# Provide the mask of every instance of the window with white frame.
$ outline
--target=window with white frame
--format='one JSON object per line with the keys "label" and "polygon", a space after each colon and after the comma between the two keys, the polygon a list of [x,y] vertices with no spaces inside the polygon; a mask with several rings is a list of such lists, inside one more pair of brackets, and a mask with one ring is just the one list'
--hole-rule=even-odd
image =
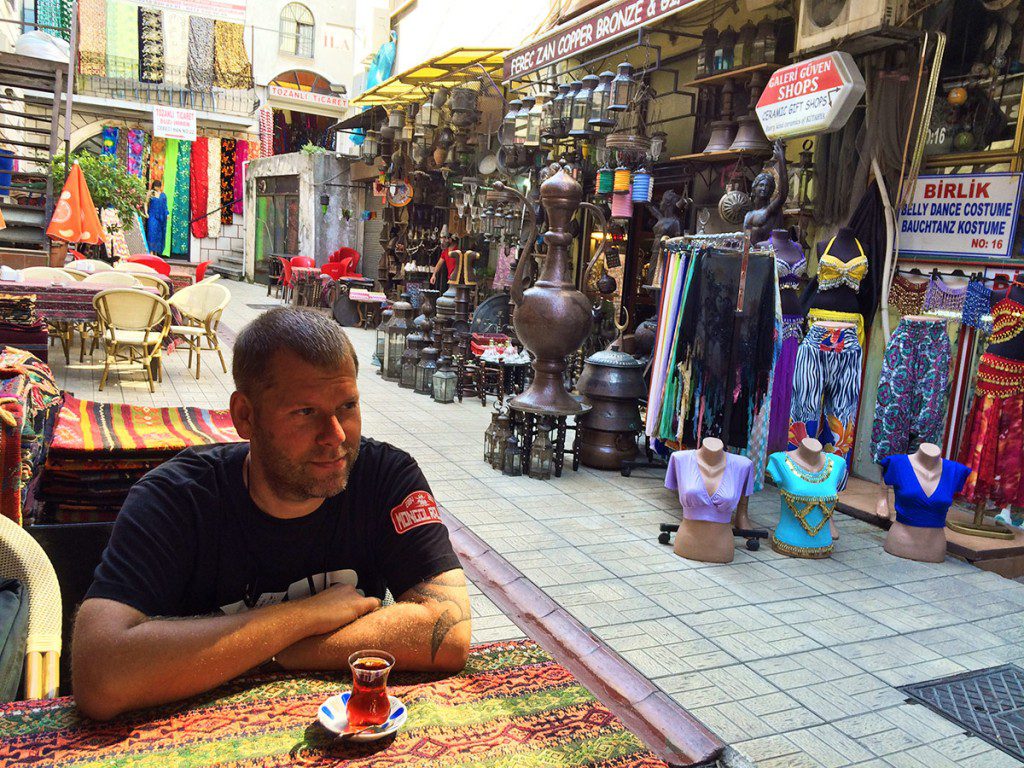
{"label": "window with white frame", "polygon": [[280,21],[280,51],[308,58],[312,58],[314,54],[313,48],[314,34],[314,18],[310,10],[305,6],[299,3],[288,3],[281,12]]}

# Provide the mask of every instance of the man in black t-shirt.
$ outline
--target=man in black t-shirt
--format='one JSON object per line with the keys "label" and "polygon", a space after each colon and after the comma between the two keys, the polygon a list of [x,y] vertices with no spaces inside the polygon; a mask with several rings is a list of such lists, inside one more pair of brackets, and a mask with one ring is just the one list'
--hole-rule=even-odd
{"label": "man in black t-shirt", "polygon": [[[262,314],[240,334],[234,348],[231,412],[237,432],[250,442],[187,450],[142,478],[130,491],[76,621],[72,651],[74,692],[81,711],[94,718],[108,718],[128,710],[182,699],[212,688],[269,660],[288,670],[345,669],[354,650],[378,647],[393,654],[400,669],[458,671],[464,666],[471,635],[466,581],[428,485],[413,458],[397,448],[362,437],[356,356],[347,335],[332,320],[312,311],[281,308]],[[395,605],[381,608],[386,590],[395,597]]]}

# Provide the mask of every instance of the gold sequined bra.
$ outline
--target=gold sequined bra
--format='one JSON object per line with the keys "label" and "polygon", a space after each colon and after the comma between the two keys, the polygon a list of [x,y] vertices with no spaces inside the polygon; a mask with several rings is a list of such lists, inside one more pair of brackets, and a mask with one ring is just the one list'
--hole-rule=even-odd
{"label": "gold sequined bra", "polygon": [[855,291],[859,289],[860,284],[868,272],[868,259],[858,240],[854,239],[860,254],[848,262],[843,261],[829,252],[836,238],[834,236],[828,243],[823,254],[819,259],[818,280],[818,290],[828,290],[845,285]]}
{"label": "gold sequined bra", "polygon": [[1009,297],[999,300],[992,309],[993,323],[993,328],[990,338],[990,343],[996,344],[1008,341],[1019,335],[1024,329],[1024,306]]}

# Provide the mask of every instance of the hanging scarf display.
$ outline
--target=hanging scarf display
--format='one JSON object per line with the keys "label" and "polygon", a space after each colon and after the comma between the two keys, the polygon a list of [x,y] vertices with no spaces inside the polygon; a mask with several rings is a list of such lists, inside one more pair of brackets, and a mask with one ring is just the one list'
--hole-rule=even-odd
{"label": "hanging scarf display", "polygon": [[219,138],[210,138],[207,143],[207,195],[206,210],[211,212],[206,218],[208,237],[219,238],[221,225],[221,213],[219,209],[221,205],[221,142]]}
{"label": "hanging scarf display", "polygon": [[170,254],[171,244],[171,225],[173,218],[173,205],[176,189],[178,160],[179,140],[175,139],[167,139],[166,143],[164,173],[164,190],[167,201],[168,215],[168,221],[165,229],[163,245],[160,249],[162,255],[166,257]]}
{"label": "hanging scarf display", "polygon": [[127,169],[128,161],[128,149],[129,129],[121,129],[118,135],[115,152],[118,162],[122,169]]}
{"label": "hanging scarf display", "polygon": [[683,293],[684,279],[690,251],[681,245],[682,240],[671,240],[665,245],[667,263],[664,276],[654,352],[651,370],[646,427],[646,434],[651,437],[659,436],[659,422],[666,381],[670,371],[676,368],[674,363],[676,330]]}
{"label": "hanging scarf display", "polygon": [[187,84],[187,75],[189,60],[189,15],[181,12],[168,10],[163,16],[164,60],[164,83],[170,86],[184,88]]}
{"label": "hanging scarf display", "polygon": [[189,224],[191,217],[190,175],[192,142],[184,141],[179,141],[174,195],[173,200],[173,213],[171,223],[171,245],[170,250],[172,256],[185,256],[189,255],[190,233]]}
{"label": "hanging scarf display", "polygon": [[110,259],[117,260],[128,259],[131,254],[125,236],[118,213],[115,208],[106,208],[101,210],[100,219],[106,234],[106,246]]}
{"label": "hanging scarf display", "polygon": [[262,157],[261,152],[261,142],[258,140],[248,140],[248,157],[250,160]]}
{"label": "hanging scarf display", "polygon": [[102,155],[115,155],[117,147],[119,131],[118,127],[106,126],[102,129],[101,139],[102,143]]}
{"label": "hanging scarf display", "polygon": [[201,137],[192,143],[191,156],[190,184],[192,235],[197,238],[204,238],[208,236],[207,216],[206,218],[208,195],[208,138]]}
{"label": "hanging scarf display", "polygon": [[273,110],[267,107],[261,107],[258,111],[258,122],[261,152],[261,157],[273,156],[274,152],[274,115]]}
{"label": "hanging scarf display", "polygon": [[223,138],[221,142],[221,205],[225,206],[221,210],[221,224],[233,224],[233,204],[234,188],[236,139]]}
{"label": "hanging scarf display", "polygon": [[190,16],[189,21],[188,55],[187,79],[189,88],[199,93],[211,93],[213,84],[214,50],[214,20],[197,16]]}
{"label": "hanging scarf display", "polygon": [[71,4],[71,0],[36,0],[36,22],[43,27],[56,27],[60,29],[43,29],[47,33],[66,41],[70,40]]}
{"label": "hanging scarf display", "polygon": [[82,75],[102,77],[106,75],[106,0],[79,0],[79,70]]}
{"label": "hanging scarf display", "polygon": [[151,186],[154,181],[163,181],[164,175],[165,156],[167,139],[160,137],[153,136],[151,141],[149,163],[149,182]]}
{"label": "hanging scarf display", "polygon": [[517,250],[509,245],[502,245],[500,248],[496,266],[495,275],[492,281],[492,289],[502,289],[511,285],[512,274],[511,273],[511,265]]}
{"label": "hanging scarf display", "polygon": [[252,87],[252,70],[244,42],[244,27],[240,24],[218,20],[214,24],[214,85],[227,89],[248,89]]}
{"label": "hanging scarf display", "polygon": [[164,78],[164,42],[162,16],[162,11],[157,9],[138,7],[138,27],[140,71],[139,78],[141,82],[160,83]]}
{"label": "hanging scarf display", "polygon": [[232,208],[233,213],[238,214],[243,214],[244,190],[244,165],[248,158],[249,146],[247,141],[239,139],[236,143],[234,183],[233,189],[234,201]]}
{"label": "hanging scarf display", "polygon": [[127,170],[129,174],[140,178],[144,177],[146,146],[148,135],[143,129],[132,129],[127,132]]}
{"label": "hanging scarf display", "polygon": [[106,12],[107,60],[106,77],[118,77],[133,80],[138,79],[139,56],[138,21],[137,6],[126,3],[121,0],[108,0]]}
{"label": "hanging scarf display", "polygon": [[291,114],[289,110],[274,110],[273,115],[273,143],[272,155],[279,155],[287,153],[288,138],[291,133],[290,121],[288,118]]}
{"label": "hanging scarf display", "polygon": [[130,254],[147,254],[149,251],[146,241],[144,227],[140,215],[136,214],[132,219],[132,228],[124,228],[124,235]]}

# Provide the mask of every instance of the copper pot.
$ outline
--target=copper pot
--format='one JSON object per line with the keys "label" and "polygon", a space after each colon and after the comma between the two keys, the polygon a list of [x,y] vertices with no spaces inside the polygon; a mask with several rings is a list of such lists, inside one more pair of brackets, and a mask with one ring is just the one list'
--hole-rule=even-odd
{"label": "copper pot", "polygon": [[[547,254],[537,280],[530,288],[523,289],[528,264],[532,264],[532,246],[535,236],[527,236],[525,252],[518,262],[510,293],[515,305],[513,318],[516,334],[533,356],[534,379],[529,388],[510,402],[514,408],[552,415],[580,414],[587,408],[570,395],[563,383],[567,357],[578,349],[589,333],[592,322],[591,305],[585,295],[575,287],[570,269],[569,250],[573,237],[570,229],[574,215],[581,207],[593,212],[602,231],[607,231],[606,219],[600,209],[590,203],[582,202],[583,188],[562,166],[558,168],[541,186],[540,195],[550,229],[544,235]],[[498,182],[494,186],[506,190],[521,199],[532,217],[532,207],[519,192]],[[590,270],[603,253],[605,244],[603,240],[585,272]]]}
{"label": "copper pot", "polygon": [[637,454],[636,436],[644,427],[639,411],[639,400],[647,395],[647,388],[643,378],[643,364],[628,354],[611,350],[603,350],[589,357],[577,385],[578,389],[592,409],[581,418],[580,461],[586,466],[600,469],[619,470],[623,462],[635,458]]}

